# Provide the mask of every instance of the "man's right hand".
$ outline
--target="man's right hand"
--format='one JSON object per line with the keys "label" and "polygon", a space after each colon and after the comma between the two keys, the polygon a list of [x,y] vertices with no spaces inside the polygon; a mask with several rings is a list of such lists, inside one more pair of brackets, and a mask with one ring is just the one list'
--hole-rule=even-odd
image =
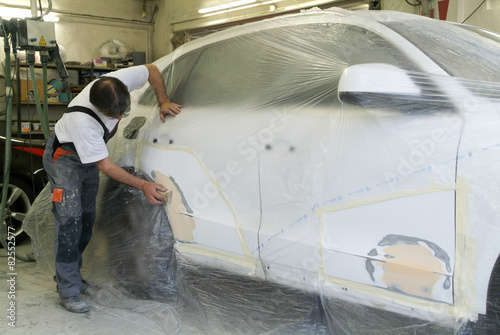
{"label": "man's right hand", "polygon": [[143,185],[141,189],[150,203],[154,205],[158,205],[163,204],[167,201],[166,197],[157,192],[158,190],[161,191],[165,192],[166,188],[158,184],[152,182],[148,182],[146,181],[144,185]]}
{"label": "man's right hand", "polygon": [[129,173],[120,167],[115,164],[107,157],[95,163],[99,170],[107,176],[119,182],[132,186],[141,190],[145,195],[147,199],[151,204],[156,205],[160,205],[166,202],[167,198],[157,193],[157,190],[166,191],[164,187],[158,184],[150,182],[135,176]]}

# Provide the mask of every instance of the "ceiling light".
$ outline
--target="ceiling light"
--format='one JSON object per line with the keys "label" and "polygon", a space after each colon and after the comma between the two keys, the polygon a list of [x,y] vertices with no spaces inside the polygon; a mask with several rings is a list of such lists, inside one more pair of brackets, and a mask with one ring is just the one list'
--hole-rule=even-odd
{"label": "ceiling light", "polygon": [[271,0],[267,1],[261,2],[256,2],[249,4],[245,6],[241,6],[236,8],[229,8],[208,13],[208,14],[203,15],[203,17],[207,17],[221,14],[235,11],[240,10],[252,8],[256,7],[261,6],[272,4],[283,1],[284,0]]}
{"label": "ceiling light", "polygon": [[48,14],[48,15],[43,16],[43,20],[46,22],[59,22],[59,17],[51,15],[52,14]]}
{"label": "ceiling light", "polygon": [[236,1],[225,4],[218,5],[201,9],[198,10],[199,13],[202,14],[218,11],[249,4],[257,2],[257,0],[238,0],[240,1]]}

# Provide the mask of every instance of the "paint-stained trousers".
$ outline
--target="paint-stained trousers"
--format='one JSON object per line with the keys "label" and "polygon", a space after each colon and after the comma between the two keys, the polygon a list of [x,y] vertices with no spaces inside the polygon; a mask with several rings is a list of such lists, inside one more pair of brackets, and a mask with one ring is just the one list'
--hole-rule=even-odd
{"label": "paint-stained trousers", "polygon": [[53,131],[48,140],[43,159],[45,169],[49,177],[52,192],[53,214],[56,231],[55,242],[55,255],[56,279],[60,298],[64,299],[73,296],[79,296],[82,278],[80,272],[82,265],[82,255],[91,238],[93,224],[95,220],[95,205],[99,183],[99,171],[95,164],[82,164],[76,151],[71,144],[63,144],[53,152],[55,136]]}

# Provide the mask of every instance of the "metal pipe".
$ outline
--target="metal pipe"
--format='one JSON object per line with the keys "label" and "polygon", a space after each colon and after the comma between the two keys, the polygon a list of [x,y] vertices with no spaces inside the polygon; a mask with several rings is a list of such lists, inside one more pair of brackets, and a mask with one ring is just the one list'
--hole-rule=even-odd
{"label": "metal pipe", "polygon": [[38,16],[37,9],[37,1],[35,0],[30,0],[31,16],[34,18]]}
{"label": "metal pipe", "polygon": [[429,2],[429,0],[422,0],[422,15],[428,17],[430,17]]}
{"label": "metal pipe", "polygon": [[40,121],[42,125],[42,129],[45,139],[48,139],[50,135],[47,116],[43,112],[42,107],[40,103],[40,99],[37,88],[35,72],[34,65],[34,51],[28,53],[28,59],[31,78],[32,85],[34,96],[36,106]]}
{"label": "metal pipe", "polygon": [[[44,118],[43,122],[41,119],[42,127],[42,131],[46,128],[49,133],[50,133],[49,127],[48,110],[48,97],[47,90],[48,82],[47,73],[48,51],[41,51],[40,54],[42,64],[43,68],[43,114]],[[44,133],[45,135],[45,130]]]}
{"label": "metal pipe", "polygon": [[[47,64],[44,64],[43,67],[43,113],[44,119],[42,122],[42,128],[45,127],[50,134],[49,128],[48,113],[48,108],[47,81]],[[45,130],[44,133],[45,135]],[[47,136],[46,139],[48,138]]]}
{"label": "metal pipe", "polygon": [[[9,70],[9,75],[6,76],[6,92],[7,100],[6,123],[5,160],[4,165],[4,171],[2,193],[2,198],[0,206],[0,219],[2,220],[0,232],[0,242],[6,251],[11,251],[12,249],[7,244],[3,231],[3,223],[5,219],[5,211],[7,203],[7,197],[9,188],[10,164],[12,156],[11,147],[11,143],[12,131],[11,127],[12,119],[12,103],[13,93],[12,84]],[[6,68],[10,69],[10,46],[8,42],[7,33],[4,38],[5,52],[5,60]],[[30,262],[34,261],[34,259],[22,257],[17,253],[15,253],[15,257],[20,260]],[[6,29],[2,24],[2,29]],[[5,222],[6,228],[8,224]],[[8,228],[7,233],[8,235]]]}
{"label": "metal pipe", "polygon": [[[38,15],[37,10],[37,0],[30,0],[31,6],[30,4],[32,19],[40,19],[44,16],[48,15],[52,9],[52,0],[48,0],[48,3],[46,11],[40,15]],[[40,6],[40,12],[42,12],[42,8]]]}
{"label": "metal pipe", "polygon": [[13,50],[14,57],[15,61],[15,78],[17,78],[16,83],[16,92],[19,92],[19,94],[16,94],[17,106],[16,104],[17,112],[17,128],[16,133],[18,137],[21,137],[22,131],[21,122],[22,118],[21,97],[21,81],[19,80],[20,76],[20,66],[19,59],[17,56],[17,50]]}
{"label": "metal pipe", "polygon": [[[10,173],[10,163],[12,154],[11,149],[11,136],[12,128],[11,130],[12,116],[12,85],[10,75],[11,75],[10,68],[10,46],[8,40],[8,34],[5,33],[4,41],[5,63],[6,67],[9,71],[6,77],[6,94],[7,100],[6,121],[5,138],[6,136],[5,147],[5,153],[4,170],[1,202],[0,207],[0,218],[2,221],[2,225],[0,231],[0,241],[6,251],[8,248],[4,236],[4,221],[7,228],[7,223],[5,222],[5,211],[7,203],[8,189]],[[2,23],[2,29],[6,30],[4,25]],[[6,229],[7,235],[8,233],[8,229]]]}

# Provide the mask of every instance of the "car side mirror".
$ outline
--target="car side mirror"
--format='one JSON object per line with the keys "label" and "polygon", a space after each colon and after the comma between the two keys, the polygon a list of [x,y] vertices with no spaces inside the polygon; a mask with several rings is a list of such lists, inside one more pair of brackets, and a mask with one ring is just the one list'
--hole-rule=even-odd
{"label": "car side mirror", "polygon": [[365,101],[369,99],[376,100],[383,104],[391,104],[390,100],[401,99],[407,100],[409,98],[412,100],[421,96],[421,89],[415,82],[410,73],[390,64],[373,63],[371,64],[361,64],[351,66],[344,70],[339,82],[338,91],[338,98],[342,103],[355,104]]}

